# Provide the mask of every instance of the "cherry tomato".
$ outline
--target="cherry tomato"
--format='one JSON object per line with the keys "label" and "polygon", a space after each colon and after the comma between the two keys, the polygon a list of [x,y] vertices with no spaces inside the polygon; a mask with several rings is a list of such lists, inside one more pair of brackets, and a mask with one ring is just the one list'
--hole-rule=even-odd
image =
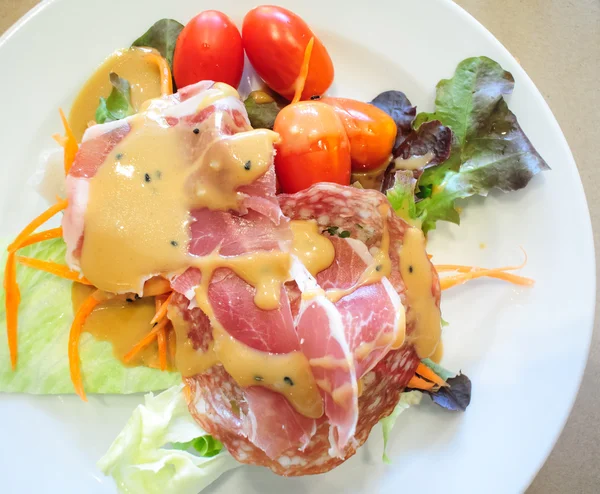
{"label": "cherry tomato", "polygon": [[318,182],[333,182],[345,185],[349,185],[351,172],[350,159],[350,145],[343,125],[331,106],[315,101],[305,101],[284,107],[276,118],[273,130],[279,133],[281,140],[277,147],[275,162],[276,173],[283,192],[292,193],[302,190]]}
{"label": "cherry tomato", "polygon": [[367,171],[375,169],[382,165],[389,159],[396,137],[397,127],[393,119],[386,113],[373,105],[352,99],[327,97],[319,100],[333,107],[344,126],[349,139],[353,171]]}
{"label": "cherry tomato", "polygon": [[270,88],[284,97],[291,100],[294,95],[296,81],[300,73],[306,47],[311,37],[315,39],[310,59],[308,76],[302,95],[303,100],[311,96],[324,94],[333,81],[334,71],[331,59],[325,47],[301,18],[289,10],[275,6],[259,6],[247,13],[244,19],[242,30],[243,46],[250,61],[258,74]]}
{"label": "cherry tomato", "polygon": [[173,73],[177,86],[181,88],[202,80],[210,80],[226,83],[234,87],[238,86],[242,75],[244,59],[244,55],[241,36],[235,24],[222,12],[211,10],[200,13],[188,22],[179,35],[176,44],[173,61]]}

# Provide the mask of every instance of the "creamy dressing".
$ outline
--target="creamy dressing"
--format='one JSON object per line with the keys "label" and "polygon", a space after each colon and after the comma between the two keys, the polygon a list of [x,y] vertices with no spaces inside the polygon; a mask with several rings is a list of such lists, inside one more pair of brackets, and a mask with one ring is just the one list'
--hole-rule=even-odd
{"label": "creamy dressing", "polygon": [[425,238],[423,232],[416,228],[408,228],[405,233],[402,246],[399,252],[400,260],[400,272],[406,287],[406,295],[410,309],[407,313],[407,324],[414,324],[415,328],[410,338],[419,357],[426,358],[434,354],[440,341],[441,333],[441,314],[432,291],[433,277],[432,269],[425,248]]}
{"label": "creamy dressing", "polygon": [[395,170],[407,170],[414,171],[423,168],[431,162],[434,158],[434,154],[430,151],[424,155],[418,156],[412,156],[406,159],[397,158],[394,160]]}
{"label": "creamy dressing", "polygon": [[320,233],[319,226],[315,220],[304,221],[302,220],[292,220],[290,225],[293,235],[292,254],[296,256],[313,276],[326,269],[333,263],[335,256],[335,250],[331,241]]}
{"label": "creamy dressing", "polygon": [[[155,313],[155,303],[152,297],[139,299],[128,302],[125,297],[119,297],[106,300],[97,305],[85,321],[82,331],[89,333],[97,340],[111,343],[114,356],[125,366],[139,366],[158,367],[158,351],[156,341],[143,349],[129,362],[124,362],[124,357],[151,329],[150,321]],[[72,288],[72,297],[73,311],[76,312],[85,299],[95,291],[94,287],[73,283]]]}
{"label": "creamy dressing", "polygon": [[131,91],[131,100],[133,108],[138,111],[146,100],[160,96],[161,75],[157,64],[148,58],[148,53],[159,54],[154,49],[132,47],[128,49],[118,50],[108,57],[96,70],[86,82],[78,94],[72,106],[69,116],[69,123],[79,143],[89,123],[95,120],[95,113],[99,103],[100,97],[106,98],[110,95],[112,88],[109,78],[110,72],[115,72],[130,83]]}

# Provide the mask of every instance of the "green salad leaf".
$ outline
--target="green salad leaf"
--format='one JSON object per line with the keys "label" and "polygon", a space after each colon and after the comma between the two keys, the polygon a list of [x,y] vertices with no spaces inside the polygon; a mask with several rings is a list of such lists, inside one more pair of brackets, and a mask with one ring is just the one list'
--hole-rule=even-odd
{"label": "green salad leaf", "polygon": [[[180,384],[169,389],[155,396],[151,394],[146,395],[144,404],[137,407],[121,432],[115,440],[106,454],[98,462],[99,469],[104,473],[113,477],[120,493],[171,494],[196,494],[206,487],[223,473],[240,465],[227,451],[215,451],[220,443],[209,436],[200,427],[190,414]],[[208,454],[191,450],[199,440],[201,444],[209,445]]]}
{"label": "green salad leaf", "polygon": [[[73,316],[71,297],[71,282],[44,272],[18,265],[17,275],[22,297],[19,311],[18,344],[18,363],[16,371],[11,370],[8,348],[4,340],[0,346],[0,392],[18,392],[36,394],[62,394],[75,393],[69,376],[68,338]],[[125,367],[114,357],[110,343],[97,341],[87,333],[83,333],[80,345],[81,366],[85,390],[89,393],[125,394],[165,389],[182,381],[179,373],[170,373],[144,367]],[[21,255],[60,263],[64,263],[65,245],[63,239],[55,239],[30,246],[20,251]],[[5,294],[2,289],[0,296],[0,335],[5,339],[6,331]],[[6,263],[6,241],[2,246],[2,267]]]}
{"label": "green salad leaf", "polygon": [[435,228],[436,221],[443,220],[459,223],[460,219],[454,201],[476,195],[486,196],[491,189],[496,188],[506,192],[524,188],[534,175],[549,168],[528,139],[502,97],[511,93],[514,87],[514,78],[496,62],[486,57],[474,57],[462,61],[458,66],[453,78],[440,81],[437,86],[435,113],[420,113],[414,123],[415,128],[430,120],[438,120],[444,125],[450,127],[454,134],[451,156],[441,165],[425,169],[419,180],[418,187],[425,190],[431,189],[431,195],[416,203],[417,216],[422,217],[424,232]]}
{"label": "green salad leaf", "polygon": [[172,71],[173,63],[173,56],[178,36],[184,27],[182,24],[175,20],[166,18],[160,20],[155,23],[141,36],[132,43],[132,46],[143,47],[150,47],[156,49],[167,61]]}
{"label": "green salad leaf", "polygon": [[415,200],[415,187],[417,182],[412,171],[408,170],[400,170],[395,172],[394,183],[393,187],[387,190],[386,194],[389,201],[396,213],[407,222],[412,223],[418,219],[417,216]]}
{"label": "green salad leaf", "polygon": [[[261,91],[254,91],[245,99],[244,104],[252,127],[256,129],[260,128],[273,129],[274,123],[277,116],[286,103],[275,95]],[[258,94],[264,97],[264,102],[257,102]]]}
{"label": "green salad leaf", "polygon": [[222,443],[209,435],[204,435],[183,443],[179,442],[173,443],[172,446],[174,449],[185,450],[191,450],[200,456],[207,457],[211,457],[217,455],[222,451],[223,447]]}
{"label": "green salad leaf", "polygon": [[106,99],[101,96],[100,102],[95,114],[95,118],[96,122],[101,124],[122,119],[135,113],[135,111],[131,103],[131,91],[129,82],[112,71],[109,76],[113,87],[110,94]]}
{"label": "green salad leaf", "polygon": [[386,450],[390,434],[400,414],[411,406],[417,405],[421,402],[422,396],[421,392],[415,390],[402,393],[399,401],[394,410],[391,414],[380,421],[382,428],[384,447],[382,459],[384,463],[391,464],[391,461],[387,455]]}

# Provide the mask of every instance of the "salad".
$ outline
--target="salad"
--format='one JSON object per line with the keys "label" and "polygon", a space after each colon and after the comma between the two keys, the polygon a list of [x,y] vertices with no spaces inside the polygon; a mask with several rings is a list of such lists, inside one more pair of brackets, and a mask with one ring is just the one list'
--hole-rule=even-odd
{"label": "salad", "polygon": [[[472,396],[468,376],[442,368],[444,322],[439,305],[442,291],[483,276],[530,287],[534,281],[514,273],[525,265],[496,268],[435,264],[426,252],[427,237],[440,221],[459,223],[462,200],[497,189],[507,192],[524,188],[535,174],[549,168],[524,133],[504,99],[515,87],[512,75],[486,56],[459,62],[453,77],[438,82],[434,113],[419,113],[404,93],[392,88],[366,102],[328,94],[335,68],[324,44],[299,16],[279,6],[260,6],[245,14],[241,32],[223,12],[203,11],[184,25],[172,19],[160,19],[128,47],[116,50],[96,69],[75,98],[68,116],[59,110],[65,134],[54,136],[61,148],[48,154],[38,188],[51,205],[6,244],[2,320],[8,341],[0,349],[0,392],[50,394],[76,393],[85,401],[88,393],[124,394],[163,391],[147,395],[97,466],[124,492],[197,493],[226,471],[244,464],[263,466],[284,477],[328,472],[354,455],[380,421],[386,443],[399,413],[428,396],[434,404],[454,412],[466,410]],[[46,222],[60,215],[61,227],[42,229]]]}

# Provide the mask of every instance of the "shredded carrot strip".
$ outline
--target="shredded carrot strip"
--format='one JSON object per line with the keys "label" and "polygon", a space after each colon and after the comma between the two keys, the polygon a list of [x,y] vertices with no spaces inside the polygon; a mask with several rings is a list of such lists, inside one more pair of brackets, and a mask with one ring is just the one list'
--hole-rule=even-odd
{"label": "shredded carrot strip", "polygon": [[158,333],[158,344],[159,362],[160,370],[165,371],[167,367],[167,341],[166,324]]}
{"label": "shredded carrot strip", "polygon": [[431,369],[426,365],[422,363],[419,363],[416,373],[420,376],[436,384],[441,387],[445,387],[449,385],[439,376]]}
{"label": "shredded carrot strip", "polygon": [[148,53],[147,58],[158,66],[161,78],[161,95],[164,96],[169,95],[173,93],[172,78],[169,66],[165,58],[158,54],[154,53]]}
{"label": "shredded carrot strip", "polygon": [[138,353],[152,342],[156,338],[158,334],[166,325],[169,321],[165,318],[160,322],[141,340],[126,354],[124,355],[123,360],[126,364],[127,363],[132,360]]}
{"label": "shredded carrot strip", "polygon": [[527,262],[527,254],[523,249],[524,259],[520,265],[514,266],[508,266],[490,269],[471,266],[449,264],[435,265],[435,269],[439,272],[449,272],[454,271],[462,274],[439,279],[442,290],[444,290],[476,278],[487,277],[499,279],[510,282],[514,284],[525,286],[532,286],[535,280],[505,272],[512,271],[523,268]]}
{"label": "shredded carrot strip", "polygon": [[67,118],[66,118],[62,109],[59,109],[60,116],[62,121],[65,132],[65,136],[62,145],[64,149],[64,165],[65,175],[68,174],[75,159],[75,157],[79,148],[77,141],[69,124]]}
{"label": "shredded carrot strip", "polygon": [[151,319],[150,324],[154,324],[158,322],[164,318],[166,316],[169,304],[170,304],[173,295],[173,291],[167,298],[160,306],[152,320]]}
{"label": "shredded carrot strip", "polygon": [[305,85],[308,74],[310,58],[311,56],[314,43],[314,37],[311,37],[305,49],[304,57],[301,68],[300,73],[296,81],[295,93],[291,103],[297,103],[301,98]]}
{"label": "shredded carrot strip", "polygon": [[170,283],[167,279],[157,276],[152,278],[145,282],[143,289],[143,296],[146,297],[154,296],[155,297],[172,291]]}
{"label": "shredded carrot strip", "polygon": [[504,272],[498,269],[480,269],[478,270],[465,273],[440,279],[440,285],[442,290],[444,290],[477,278],[486,277],[490,277],[503,280],[517,285],[526,286],[531,286],[536,282],[532,279]]}
{"label": "shredded carrot strip", "polygon": [[59,277],[87,285],[93,285],[90,281],[83,277],[77,272],[68,268],[69,267],[50,261],[45,261],[38,259],[20,256],[18,256],[17,261],[25,266],[44,271]]}
{"label": "shredded carrot strip", "polygon": [[18,350],[18,337],[17,333],[18,325],[18,309],[20,302],[20,292],[16,277],[16,265],[15,252],[9,252],[6,263],[4,278],[5,302],[6,315],[7,335],[11,364],[12,370],[16,370]]}
{"label": "shredded carrot strip", "polygon": [[56,238],[61,238],[63,234],[62,227],[58,227],[40,232],[29,236],[22,242],[19,248],[23,248],[30,245],[44,241]]}
{"label": "shredded carrot strip", "polygon": [[407,387],[416,389],[420,389],[428,391],[432,389],[437,386],[435,383],[427,381],[415,375],[411,379],[408,383]]}
{"label": "shredded carrot strip", "polygon": [[[165,371],[167,367],[167,354],[168,350],[167,331],[167,325],[162,330],[158,332],[158,337],[159,365],[160,370]],[[156,296],[155,301],[156,312],[158,313],[162,306],[161,302],[164,297]],[[172,295],[172,293],[165,299],[169,300]]]}
{"label": "shredded carrot strip", "polygon": [[12,243],[8,246],[7,250],[10,252],[14,251],[20,248],[22,243],[40,226],[51,218],[56,214],[66,208],[69,202],[65,199],[59,201],[44,212],[32,220],[21,232]]}
{"label": "shredded carrot strip", "polygon": [[83,387],[83,383],[81,374],[79,354],[79,345],[80,337],[84,323],[87,318],[100,301],[97,297],[99,290],[97,290],[85,300],[76,313],[70,330],[68,351],[70,376],[76,392],[83,401],[87,401],[86,395]]}

